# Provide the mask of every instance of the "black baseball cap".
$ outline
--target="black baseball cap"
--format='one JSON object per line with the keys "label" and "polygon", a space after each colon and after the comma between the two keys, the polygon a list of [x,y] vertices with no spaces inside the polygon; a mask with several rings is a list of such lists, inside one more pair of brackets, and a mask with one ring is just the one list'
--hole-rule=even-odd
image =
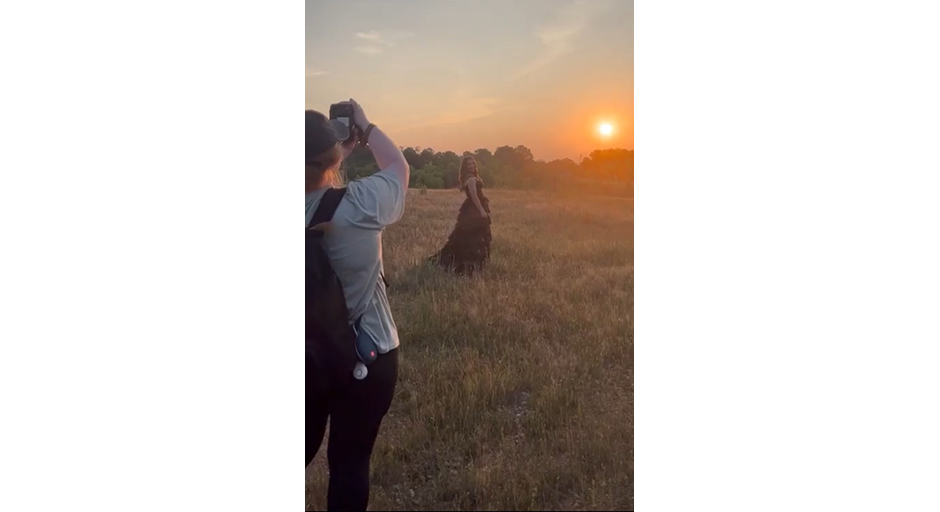
{"label": "black baseball cap", "polygon": [[342,122],[338,120],[331,120],[319,112],[312,110],[305,110],[305,134],[306,140],[305,147],[306,161],[309,161],[335,145],[349,139],[349,128]]}

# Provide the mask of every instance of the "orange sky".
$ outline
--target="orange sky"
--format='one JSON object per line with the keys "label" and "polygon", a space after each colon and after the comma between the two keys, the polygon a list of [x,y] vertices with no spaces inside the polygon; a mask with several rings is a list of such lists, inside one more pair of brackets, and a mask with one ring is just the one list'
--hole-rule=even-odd
{"label": "orange sky", "polygon": [[[332,102],[355,96],[374,123],[382,125],[398,144],[461,152],[484,147],[493,150],[499,145],[529,146],[536,159],[577,158],[595,149],[618,147],[633,150],[633,2],[617,0],[481,0],[476,2],[448,0],[414,0],[407,2],[380,2],[373,0],[353,0],[344,2],[307,1],[306,8],[306,72],[305,107],[326,112]],[[615,126],[610,138],[601,138],[597,128],[603,121]]]}

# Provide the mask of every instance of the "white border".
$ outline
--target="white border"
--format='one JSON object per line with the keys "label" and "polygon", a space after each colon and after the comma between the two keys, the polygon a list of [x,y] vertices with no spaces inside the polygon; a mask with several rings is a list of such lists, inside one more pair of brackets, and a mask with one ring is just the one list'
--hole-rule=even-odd
{"label": "white border", "polygon": [[940,265],[937,145],[938,94],[936,8],[930,3],[811,2],[777,3],[721,2],[637,3],[635,75],[636,79],[636,506],[638,510],[932,510],[940,506],[938,463],[940,422],[937,415]]}
{"label": "white border", "polygon": [[4,3],[0,10],[0,39],[3,91],[0,95],[0,219],[4,260],[0,272],[0,383],[4,433],[0,438],[0,510],[301,510],[304,370],[299,348],[303,300],[302,240],[297,236],[303,127],[300,114],[304,83],[304,3],[246,3],[207,1],[146,3],[94,2]]}
{"label": "white border", "polygon": [[[937,323],[938,293],[937,131],[936,14],[929,3],[816,2],[779,4],[740,2],[641,3],[636,14],[636,318],[636,497],[639,510],[875,510],[930,510],[938,507]],[[0,276],[0,398],[3,414],[0,510],[299,510],[303,371],[295,346],[302,293],[296,198],[300,180],[303,9],[299,3],[259,4],[202,1],[154,5],[117,2],[39,4],[6,2],[0,10],[3,88],[0,98],[0,224],[4,248]]]}

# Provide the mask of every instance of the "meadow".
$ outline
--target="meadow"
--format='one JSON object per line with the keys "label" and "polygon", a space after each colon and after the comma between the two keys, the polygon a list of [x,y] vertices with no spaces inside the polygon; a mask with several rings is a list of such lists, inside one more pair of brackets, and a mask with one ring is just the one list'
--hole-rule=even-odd
{"label": "meadow", "polygon": [[[397,395],[379,437],[373,457],[371,510],[633,510],[633,200],[619,197],[487,189],[494,215],[491,261],[482,277],[457,278],[423,262],[445,242],[464,196],[453,190],[411,190],[404,218],[384,234],[384,255],[392,305],[401,338],[401,373]],[[325,510],[328,475],[324,447],[307,473],[306,509]]]}

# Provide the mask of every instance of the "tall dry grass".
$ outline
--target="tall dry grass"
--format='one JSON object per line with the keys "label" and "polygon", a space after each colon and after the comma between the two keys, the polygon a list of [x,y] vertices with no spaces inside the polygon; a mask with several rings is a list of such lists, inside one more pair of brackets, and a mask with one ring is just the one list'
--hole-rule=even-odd
{"label": "tall dry grass", "polygon": [[[401,377],[396,398],[379,438],[373,459],[371,510],[460,510],[633,509],[633,201],[615,198],[497,190],[488,190],[493,210],[492,260],[481,278],[458,278],[423,263],[447,239],[463,196],[453,191],[430,191],[424,196],[412,190],[404,220],[388,229],[384,239],[386,270],[393,289],[389,292],[401,336]],[[327,478],[324,448],[308,472],[306,495],[308,510],[325,510]]]}

